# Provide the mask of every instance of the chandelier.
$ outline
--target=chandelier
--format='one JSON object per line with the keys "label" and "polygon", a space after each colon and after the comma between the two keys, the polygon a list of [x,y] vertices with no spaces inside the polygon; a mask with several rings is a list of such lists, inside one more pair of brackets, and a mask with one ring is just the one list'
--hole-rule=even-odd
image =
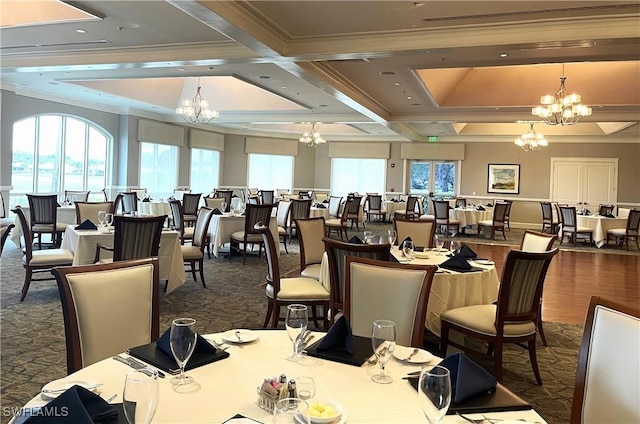
{"label": "chandelier", "polygon": [[543,120],[548,125],[560,125],[564,126],[577,124],[584,116],[590,116],[592,111],[590,107],[580,104],[581,98],[579,94],[568,94],[567,90],[565,86],[566,76],[564,76],[564,64],[562,74],[560,79],[561,83],[559,88],[555,95],[548,95],[542,96],[540,102],[542,105],[532,109],[532,114],[537,116]]}
{"label": "chandelier", "polygon": [[176,108],[176,113],[181,116],[186,122],[195,123],[206,124],[213,119],[219,116],[218,112],[209,109],[209,103],[202,97],[201,92],[200,78],[198,78],[198,85],[196,95],[191,99],[186,99],[181,101],[181,107]]}
{"label": "chandelier", "polygon": [[530,128],[528,132],[522,135],[515,140],[515,144],[520,147],[525,151],[537,151],[544,147],[548,146],[548,142],[543,135],[535,132],[534,128],[534,123],[530,123]]}
{"label": "chandelier", "polygon": [[326,143],[326,141],[316,130],[316,126],[319,123],[313,123],[312,127],[310,132],[306,132],[300,137],[299,142],[307,145],[307,147],[317,147],[318,145]]}

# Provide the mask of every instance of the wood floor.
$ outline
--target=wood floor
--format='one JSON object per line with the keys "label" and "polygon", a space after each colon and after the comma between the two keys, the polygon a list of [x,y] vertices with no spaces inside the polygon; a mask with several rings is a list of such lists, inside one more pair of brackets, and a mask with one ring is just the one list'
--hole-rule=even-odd
{"label": "wood floor", "polygon": [[[640,306],[640,255],[623,255],[583,252],[560,251],[553,259],[545,280],[543,296],[543,320],[582,325],[586,316],[587,309],[591,296],[601,296],[636,308]],[[500,276],[504,260],[509,247],[474,244],[470,244],[480,257],[490,258],[495,261]]]}

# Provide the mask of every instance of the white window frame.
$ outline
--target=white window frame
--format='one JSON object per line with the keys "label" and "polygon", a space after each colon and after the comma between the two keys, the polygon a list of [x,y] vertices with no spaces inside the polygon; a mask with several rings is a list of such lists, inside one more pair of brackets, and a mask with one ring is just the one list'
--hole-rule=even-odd
{"label": "white window frame", "polygon": [[[331,159],[330,191],[333,196],[340,196],[344,197],[351,192],[357,192],[360,194],[364,194],[367,192],[385,193],[387,160],[378,158],[343,158],[335,157]],[[347,189],[346,191],[338,185],[336,180],[342,180],[341,178],[337,178],[335,174],[336,170],[336,161],[342,162],[345,161],[356,161],[361,163],[362,161],[373,162],[380,162],[381,168],[380,166],[381,177],[380,186],[376,188],[371,186],[367,188],[362,186],[360,181],[356,182],[354,189]],[[364,178],[370,177],[370,175],[359,175],[359,177]]]}

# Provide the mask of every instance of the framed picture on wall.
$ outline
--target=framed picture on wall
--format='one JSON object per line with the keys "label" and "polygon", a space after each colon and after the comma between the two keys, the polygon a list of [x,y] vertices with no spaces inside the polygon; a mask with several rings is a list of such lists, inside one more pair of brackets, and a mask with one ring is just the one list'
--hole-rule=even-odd
{"label": "framed picture on wall", "polygon": [[520,165],[516,164],[488,164],[488,182],[487,193],[519,194],[520,169]]}

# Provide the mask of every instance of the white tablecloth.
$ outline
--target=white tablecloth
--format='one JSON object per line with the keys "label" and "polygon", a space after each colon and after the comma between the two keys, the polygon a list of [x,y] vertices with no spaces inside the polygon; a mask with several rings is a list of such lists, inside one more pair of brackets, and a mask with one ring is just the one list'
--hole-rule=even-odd
{"label": "white tablecloth", "polygon": [[[186,278],[183,258],[177,231],[163,231],[161,237],[159,255],[159,276],[160,280],[168,280],[167,294],[184,284]],[[96,248],[97,244],[100,243],[109,246],[113,246],[113,233],[103,233],[98,230],[75,231],[75,226],[70,226],[65,231],[61,247],[71,250],[74,254],[74,260],[72,265],[84,265],[94,263]],[[111,252],[103,250],[101,252],[101,259],[112,257]]]}
{"label": "white tablecloth", "polygon": [[460,221],[460,227],[461,229],[467,226],[478,225],[476,224],[480,221],[493,219],[493,208],[488,208],[484,211],[479,211],[474,208],[470,208],[458,209],[451,208],[449,211],[449,216]]}
{"label": "white tablecloth", "polygon": [[327,206],[327,208],[323,208],[311,207],[310,212],[310,218],[319,217],[324,217],[325,221],[329,219],[329,210]]}
{"label": "white tablecloth", "polygon": [[[220,248],[231,241],[231,235],[235,232],[240,231],[244,231],[245,220],[245,216],[235,216],[228,214],[222,215],[212,215],[208,231],[213,254],[218,258],[219,254]],[[276,218],[272,216],[270,220],[269,227],[276,243],[278,257],[280,256],[278,228]]]}
{"label": "white tablecloth", "polygon": [[406,202],[402,201],[398,202],[388,201],[383,201],[382,203],[382,207],[385,212],[387,221],[388,219],[390,222],[394,215],[395,211],[400,210],[405,210],[406,208]]}
{"label": "white tablecloth", "polygon": [[627,223],[627,219],[617,218],[610,218],[599,216],[582,216],[578,215],[576,222],[578,227],[586,227],[593,230],[593,241],[598,248],[602,247],[606,241],[606,237],[608,229],[621,228],[626,228]]}
{"label": "white tablecloth", "polygon": [[138,211],[140,215],[158,216],[167,215],[168,217],[172,217],[171,209],[169,203],[165,201],[152,201],[146,202],[138,201]]}
{"label": "white tablecloth", "polygon": [[[70,224],[74,225],[77,224],[76,215],[76,211],[75,206],[61,206],[57,208],[57,222],[61,223]],[[10,236],[10,239],[16,246],[21,247],[21,238],[23,235],[22,227],[19,219],[17,215],[15,215],[15,226]],[[26,217],[28,223],[30,221],[30,207],[22,207]]]}
{"label": "white tablecloth", "polygon": [[[473,263],[473,266],[484,270],[480,272],[459,273],[452,271],[445,273],[436,273],[434,277],[428,304],[425,325],[427,329],[436,335],[440,336],[440,316],[448,310],[461,307],[482,304],[489,304],[497,300],[499,285],[499,278],[495,266],[484,266]],[[322,258],[319,280],[328,291],[330,291],[330,277],[328,259],[326,251]],[[440,255],[433,251],[427,259],[415,259],[410,263],[421,265],[437,265],[448,259],[444,252]],[[390,252],[400,261],[404,260],[395,245]]]}
{"label": "white tablecloth", "polygon": [[[263,330],[255,332],[260,336],[255,342],[231,346],[228,350],[230,357],[186,372],[195,379],[193,390],[174,390],[170,382],[170,376],[159,380],[159,405],[153,420],[153,424],[198,423],[221,423],[238,414],[245,416],[266,424],[272,422],[272,415],[257,406],[257,388],[265,378],[270,378],[285,374],[289,379],[305,376],[314,378],[316,385],[316,398],[332,399],[342,404],[347,423],[426,423],[425,418],[417,399],[416,391],[402,378],[406,373],[420,370],[420,365],[407,365],[392,358],[387,365],[387,371],[394,379],[391,384],[378,384],[371,381],[371,376],[378,372],[379,366],[366,364],[360,367],[309,357],[302,363],[289,362],[284,358],[291,352],[292,344],[285,331],[281,330],[270,331]],[[103,383],[99,390],[103,399],[118,394],[113,403],[121,403],[125,374],[133,370],[124,364],[109,358],[85,368],[67,377],[74,380]],[[522,419],[531,422],[546,422],[534,410],[525,411],[497,412],[486,413],[489,417],[504,420]],[[449,415],[443,419],[442,424],[469,424],[459,416]],[[45,403],[38,395],[26,405],[31,406],[41,405]],[[204,335],[212,338],[222,341],[220,335]],[[315,342],[323,333],[315,333]],[[206,329],[196,329],[206,334]]]}

